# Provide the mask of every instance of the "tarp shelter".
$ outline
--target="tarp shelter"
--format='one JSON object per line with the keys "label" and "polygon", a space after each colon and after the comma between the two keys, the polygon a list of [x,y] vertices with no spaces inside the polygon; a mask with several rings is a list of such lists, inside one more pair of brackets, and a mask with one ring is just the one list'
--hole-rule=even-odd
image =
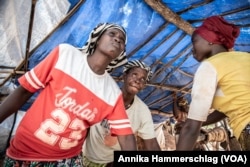
{"label": "tarp shelter", "polygon": [[[85,44],[89,33],[99,22],[111,22],[119,24],[125,27],[128,35],[127,54],[129,60],[138,59],[145,61],[153,70],[153,75],[152,79],[145,89],[138,95],[144,100],[151,110],[156,110],[163,113],[172,113],[172,96],[173,92],[177,93],[178,97],[185,97],[190,101],[190,95],[192,84],[194,74],[199,64],[192,56],[190,36],[195,27],[199,26],[203,20],[209,16],[216,15],[220,15],[230,22],[235,24],[240,27],[240,35],[237,39],[234,49],[236,50],[250,52],[250,0],[244,0],[149,0],[52,0],[0,0],[0,91],[1,95],[5,95],[11,92],[18,85],[17,78],[25,72],[29,70],[45,58],[52,48],[61,43],[69,43],[80,48]],[[120,78],[121,72],[121,68],[117,68],[112,74],[119,84],[123,84]],[[154,121],[159,122],[166,118],[159,114],[154,116]],[[35,97],[21,109],[25,111],[32,102]]]}

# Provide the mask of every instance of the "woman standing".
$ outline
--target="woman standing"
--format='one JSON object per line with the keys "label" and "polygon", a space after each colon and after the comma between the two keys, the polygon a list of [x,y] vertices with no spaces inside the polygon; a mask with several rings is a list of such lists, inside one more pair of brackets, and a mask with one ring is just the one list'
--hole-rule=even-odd
{"label": "woman standing", "polygon": [[[98,25],[90,34],[89,38],[82,51],[68,44],[62,44],[55,48],[45,59],[19,79],[20,86],[11,94],[6,99],[0,106],[0,122],[10,115],[18,110],[35,92],[41,91],[35,101],[26,113],[19,126],[14,137],[11,141],[10,146],[7,150],[4,165],[5,167],[22,166],[82,166],[82,158],[81,156],[82,146],[86,136],[88,128],[101,120],[106,119],[110,121],[112,126],[111,133],[117,136],[123,150],[135,150],[136,146],[135,139],[125,110],[121,92],[116,83],[106,71],[107,67],[113,67],[118,63],[126,59],[125,55],[126,35],[125,31],[121,26],[114,24],[107,23]],[[122,124],[123,127],[116,126]]]}

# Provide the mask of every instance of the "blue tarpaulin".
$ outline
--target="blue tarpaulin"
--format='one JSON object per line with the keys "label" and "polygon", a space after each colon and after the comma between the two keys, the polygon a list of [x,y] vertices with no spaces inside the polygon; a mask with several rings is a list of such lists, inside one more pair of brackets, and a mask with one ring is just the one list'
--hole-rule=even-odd
{"label": "blue tarpaulin", "polygon": [[[172,94],[174,90],[178,96],[184,96],[190,101],[190,93],[192,86],[193,76],[199,64],[192,56],[192,48],[190,35],[185,32],[174,24],[169,22],[159,13],[153,9],[143,0],[100,0],[96,1],[90,0],[82,1],[82,2],[77,10],[47,38],[40,44],[30,49],[30,54],[28,60],[28,69],[32,68],[45,58],[50,51],[60,43],[68,43],[80,48],[84,45],[90,32],[98,23],[105,22],[113,22],[121,25],[127,30],[128,42],[126,48],[127,54],[129,59],[141,59],[151,66],[154,73],[153,77],[145,90],[138,94],[144,102],[153,110],[157,110],[168,113],[172,111]],[[234,50],[250,52],[250,2],[247,0],[214,0],[210,1],[194,0],[188,0],[184,1],[180,0],[163,0],[162,3],[194,27],[198,27],[206,17],[214,15],[220,15],[230,22],[235,24],[240,27],[240,35],[236,41]],[[71,12],[79,2],[78,0],[68,0],[69,5],[67,13]],[[112,76],[117,77],[121,76],[121,69],[119,68],[112,72]],[[122,85],[122,82],[117,83]]]}

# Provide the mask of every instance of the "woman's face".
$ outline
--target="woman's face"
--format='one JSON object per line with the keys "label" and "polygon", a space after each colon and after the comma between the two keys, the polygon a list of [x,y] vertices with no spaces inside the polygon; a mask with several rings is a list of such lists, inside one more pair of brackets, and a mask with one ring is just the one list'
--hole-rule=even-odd
{"label": "woman's face", "polygon": [[199,35],[200,34],[194,33],[192,36],[193,51],[193,55],[195,59],[199,62],[200,62],[209,57],[210,57],[212,49],[211,48],[211,44]]}
{"label": "woman's face", "polygon": [[134,94],[134,95],[138,93],[140,91],[145,88],[147,81],[146,82],[147,76],[147,72],[146,70],[139,67],[135,67],[131,69],[128,71],[129,72],[124,74],[124,87],[127,93]]}
{"label": "woman's face", "polygon": [[121,30],[114,28],[110,28],[105,31],[97,42],[97,46],[96,49],[98,49],[102,52],[112,57],[109,58],[113,59],[117,58],[125,49],[125,39],[126,39],[125,35]]}

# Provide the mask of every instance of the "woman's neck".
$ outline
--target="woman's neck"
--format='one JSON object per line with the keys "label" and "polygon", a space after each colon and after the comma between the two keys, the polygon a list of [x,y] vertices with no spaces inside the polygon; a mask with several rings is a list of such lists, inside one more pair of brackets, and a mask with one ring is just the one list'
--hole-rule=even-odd
{"label": "woman's neck", "polygon": [[126,109],[130,108],[134,101],[134,97],[133,99],[126,102],[124,100],[124,104],[125,108]]}
{"label": "woman's neck", "polygon": [[127,109],[133,104],[134,100],[134,95],[131,95],[125,92],[124,91],[123,89],[122,93],[123,91],[123,99],[125,108]]}
{"label": "woman's neck", "polygon": [[213,46],[211,54],[213,56],[219,53],[224,52],[228,52],[228,51],[224,46],[217,44],[213,44]]}
{"label": "woman's neck", "polygon": [[89,66],[93,72],[99,75],[101,75],[105,73],[106,68],[108,64],[103,61],[99,59],[98,58],[97,56],[89,55],[87,57],[87,61]]}

